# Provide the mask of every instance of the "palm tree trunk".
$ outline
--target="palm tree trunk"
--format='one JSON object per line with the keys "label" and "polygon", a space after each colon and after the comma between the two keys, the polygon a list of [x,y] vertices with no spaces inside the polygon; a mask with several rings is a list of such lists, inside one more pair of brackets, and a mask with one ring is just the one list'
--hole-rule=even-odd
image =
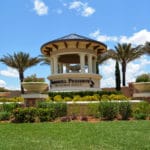
{"label": "palm tree trunk", "polygon": [[124,63],[126,62],[122,63],[122,82],[123,86],[126,86],[126,63]]}
{"label": "palm tree trunk", "polygon": [[24,94],[24,89],[22,85],[23,79],[24,81],[24,76],[23,72],[19,72],[20,85],[21,89],[21,94]]}

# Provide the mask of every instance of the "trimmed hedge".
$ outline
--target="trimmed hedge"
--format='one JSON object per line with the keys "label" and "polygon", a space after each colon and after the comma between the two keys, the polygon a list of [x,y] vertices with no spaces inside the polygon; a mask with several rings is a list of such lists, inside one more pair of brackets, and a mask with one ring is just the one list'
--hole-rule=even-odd
{"label": "trimmed hedge", "polygon": [[122,93],[118,91],[80,91],[78,92],[50,92],[48,93],[49,95],[52,99],[52,101],[54,97],[58,95],[62,95],[61,96],[64,100],[65,97],[69,97],[73,99],[74,96],[79,95],[81,97],[88,96],[86,95],[90,96],[94,96],[92,95],[97,94],[100,96],[105,95],[117,94],[115,95],[120,94]]}
{"label": "trimmed hedge", "polygon": [[120,119],[125,120],[129,119],[132,115],[132,110],[131,103],[129,102],[112,102],[108,101],[110,102],[100,102],[96,103],[80,104],[75,103],[67,105],[68,115],[77,115],[81,116],[83,115],[92,116],[97,118],[101,118],[103,120],[112,120],[119,117],[117,116],[120,116],[119,120]]}
{"label": "trimmed hedge", "polygon": [[0,102],[23,102],[24,100],[24,98],[22,97],[16,97],[12,98],[2,97],[0,98]]}
{"label": "trimmed hedge", "polygon": [[67,104],[65,103],[50,103],[42,102],[38,104],[38,107],[18,108],[13,111],[14,121],[15,122],[23,123],[32,122],[37,122],[52,121],[58,117],[66,116],[67,114]]}
{"label": "trimmed hedge", "polygon": [[150,104],[147,102],[142,102],[140,103],[135,104],[137,105],[132,106],[133,114],[133,116],[134,118],[140,120],[138,119],[143,119],[141,120],[145,119],[150,116]]}

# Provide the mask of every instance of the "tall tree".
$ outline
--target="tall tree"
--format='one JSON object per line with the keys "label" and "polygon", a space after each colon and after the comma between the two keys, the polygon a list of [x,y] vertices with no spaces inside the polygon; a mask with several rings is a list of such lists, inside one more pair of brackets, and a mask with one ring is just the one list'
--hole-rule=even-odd
{"label": "tall tree", "polygon": [[116,59],[115,72],[116,86],[116,90],[119,91],[120,91],[121,88],[120,83],[121,85],[120,73],[119,64],[117,60]]}
{"label": "tall tree", "polygon": [[146,42],[143,47],[142,45],[140,48],[142,48],[145,54],[149,54],[150,56],[150,42]]}
{"label": "tall tree", "polygon": [[21,88],[21,92],[23,95],[24,91],[23,87],[21,83],[23,82],[24,78],[24,71],[28,68],[37,64],[41,61],[40,60],[38,57],[33,57],[33,58],[27,53],[21,52],[17,52],[19,53],[14,53],[13,55],[7,54],[9,55],[4,55],[1,59],[0,57],[0,62],[1,62],[7,65],[8,66],[13,68],[17,70],[19,74],[20,84]]}
{"label": "tall tree", "polygon": [[117,44],[119,45],[115,46],[115,50],[110,50],[108,53],[108,54],[111,58],[119,61],[121,65],[122,69],[121,67],[122,71],[122,83],[124,87],[126,84],[126,72],[127,64],[132,61],[138,58],[142,55],[144,54],[142,50],[137,47],[133,48],[132,47],[130,43],[129,44],[125,43],[121,44]]}

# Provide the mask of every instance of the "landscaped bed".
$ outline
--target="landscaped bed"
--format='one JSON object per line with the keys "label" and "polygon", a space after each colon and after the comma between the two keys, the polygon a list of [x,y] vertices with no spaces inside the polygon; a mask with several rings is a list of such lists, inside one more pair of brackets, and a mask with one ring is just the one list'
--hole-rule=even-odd
{"label": "landscaped bed", "polygon": [[106,122],[102,121],[98,123],[86,123],[88,122],[76,123],[36,123],[19,124],[1,123],[0,126],[0,149],[3,150],[13,149],[18,150],[26,150],[24,149],[33,150],[90,150],[117,150],[121,149],[136,150],[146,150],[150,149],[150,131],[149,129],[150,125],[150,121],[110,121]]}

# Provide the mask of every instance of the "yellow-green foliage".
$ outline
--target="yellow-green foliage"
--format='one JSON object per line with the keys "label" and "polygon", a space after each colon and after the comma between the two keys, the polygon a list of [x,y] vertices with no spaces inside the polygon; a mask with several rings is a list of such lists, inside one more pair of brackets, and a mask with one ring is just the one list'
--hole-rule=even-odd
{"label": "yellow-green foliage", "polygon": [[93,96],[95,101],[99,101],[100,99],[100,95],[98,94],[94,94]]}
{"label": "yellow-green foliage", "polygon": [[100,100],[100,96],[97,94],[92,95],[94,96],[85,96],[81,98],[81,101],[99,101]]}
{"label": "yellow-green foliage", "polygon": [[101,100],[104,101],[109,101],[110,99],[109,95],[102,95]]}
{"label": "yellow-green foliage", "polygon": [[51,102],[52,100],[52,98],[50,97],[48,97],[44,100],[47,102]]}
{"label": "yellow-green foliage", "polygon": [[64,101],[68,102],[66,101],[72,101],[72,98],[68,97],[64,97]]}
{"label": "yellow-green foliage", "polygon": [[[65,101],[65,102],[70,101],[100,101],[100,100],[104,101],[119,100],[127,100],[129,99],[125,96],[121,94],[117,95],[119,94],[114,95],[116,94],[106,95],[102,95],[102,96],[101,98],[99,94],[95,94],[91,96],[89,95],[81,97],[80,95],[76,95],[72,98],[68,96],[67,96],[63,98],[62,97],[61,95],[57,95],[53,97],[53,100],[58,102]],[[50,96],[47,100],[47,101],[51,101],[52,99]]]}
{"label": "yellow-green foliage", "polygon": [[23,102],[24,100],[24,98],[22,97],[17,97],[11,98],[7,98],[3,97],[5,98],[0,98],[0,102]]}
{"label": "yellow-green foliage", "polygon": [[54,99],[53,97],[54,101],[58,102],[62,102],[63,100],[62,96],[60,95],[56,95],[55,97],[54,95]]}
{"label": "yellow-green foliage", "polygon": [[118,95],[112,94],[109,96],[110,100],[127,100],[129,99],[125,96],[121,94]]}
{"label": "yellow-green foliage", "polygon": [[102,95],[101,100],[104,101],[118,100],[129,100],[129,98],[128,98],[122,94],[117,95],[113,94],[109,95]]}
{"label": "yellow-green foliage", "polygon": [[78,95],[76,95],[73,97],[73,101],[81,101],[82,98]]}

